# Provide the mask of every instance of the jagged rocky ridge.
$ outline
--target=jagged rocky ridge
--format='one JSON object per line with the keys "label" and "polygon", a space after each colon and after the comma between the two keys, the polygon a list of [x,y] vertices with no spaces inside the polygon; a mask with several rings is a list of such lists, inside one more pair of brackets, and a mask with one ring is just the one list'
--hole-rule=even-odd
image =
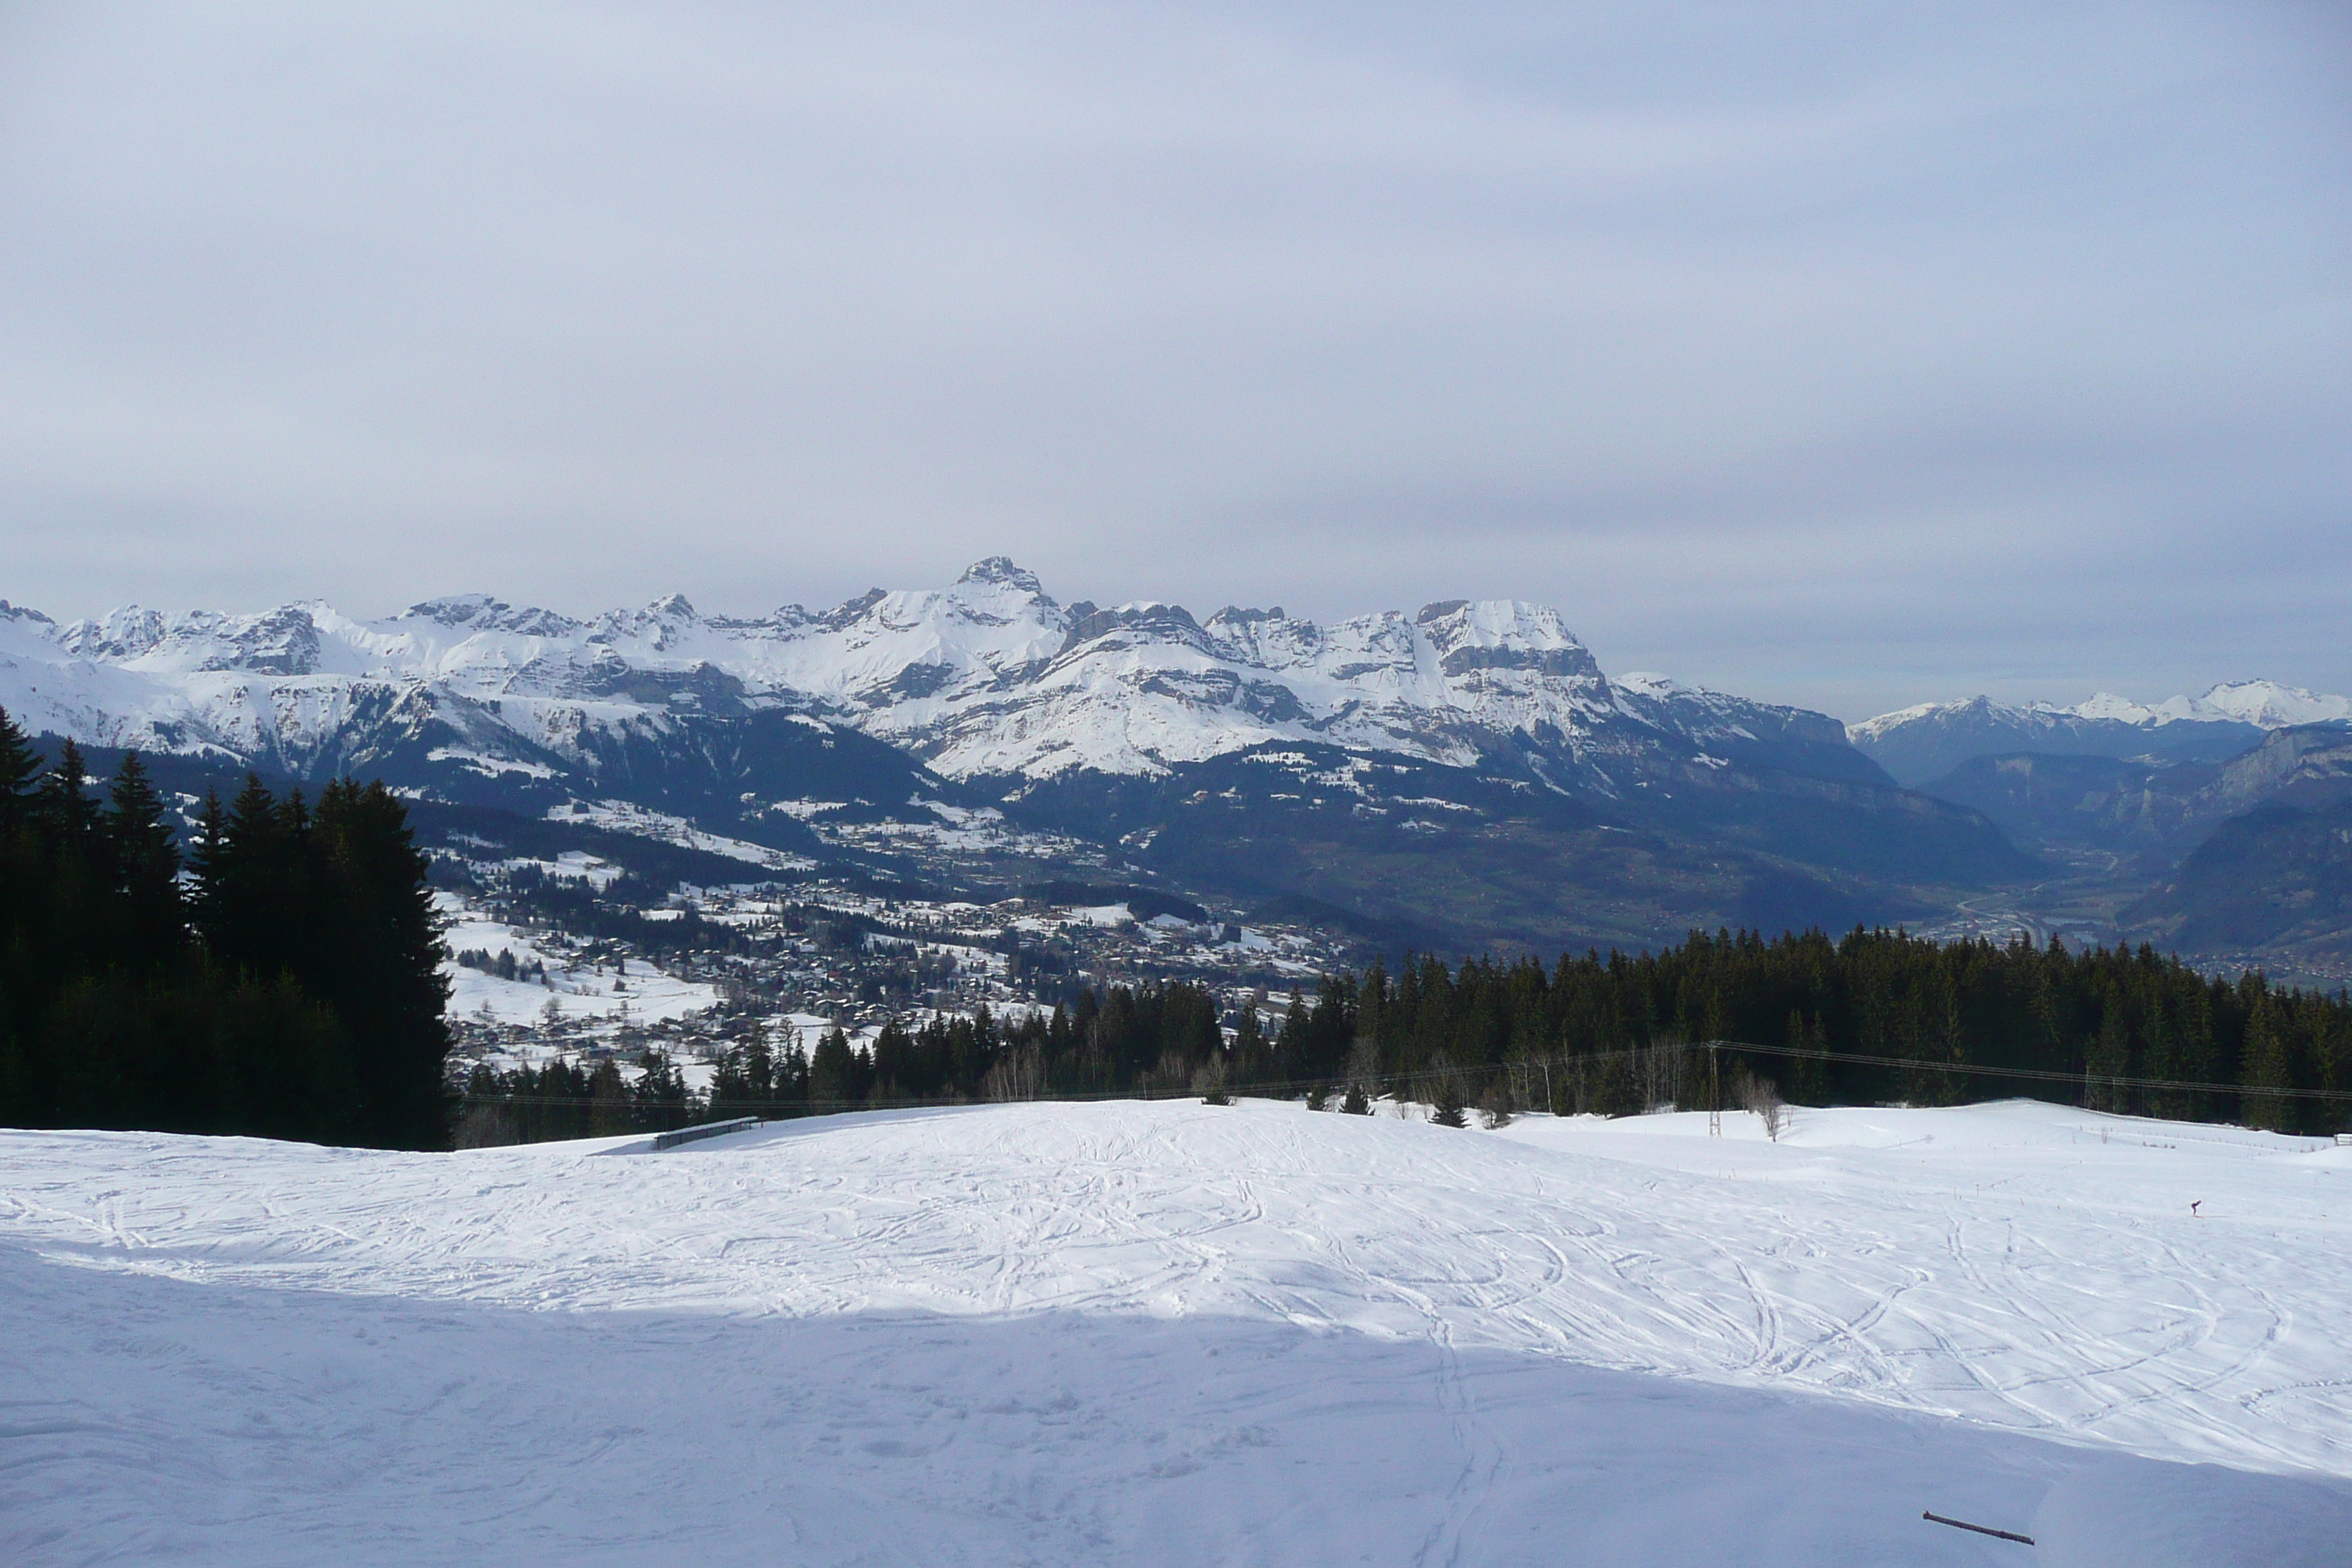
{"label": "jagged rocky ridge", "polygon": [[131,609],[61,626],[19,608],[0,620],[0,700],[32,729],[157,752],[220,751],[302,777],[381,759],[429,740],[430,762],[486,776],[600,768],[632,742],[705,721],[771,712],[826,734],[845,729],[892,743],[945,778],[1038,781],[1076,771],[1145,776],[1271,742],[1314,742],[1468,767],[1502,752],[1559,788],[1614,795],[1671,766],[1763,766],[1868,785],[1887,782],[1827,717],[1633,676],[1612,682],[1553,610],[1519,603],[1452,601],[1325,625],[1269,610],[1224,609],[1202,622],[1172,604],[1058,605],[1028,573],[1000,557],[978,563],[945,591],[871,593],[823,615],[792,605],[756,621],[701,616],[680,596],[584,622],[478,595],[427,602],[386,620],[359,621],[316,603],[243,616]]}
{"label": "jagged rocky ridge", "polygon": [[0,608],[0,701],[33,731],[310,779],[347,772],[379,777],[433,799],[543,817],[578,800],[619,800],[688,816],[717,831],[794,851],[814,851],[809,805],[932,822],[929,806],[994,806],[1016,827],[1076,836],[1137,868],[1255,906],[1268,900],[1451,946],[1671,938],[1693,923],[1833,923],[1922,912],[1916,886],[2022,875],[2035,868],[1979,814],[1898,788],[1828,717],[1636,675],[1611,679],[1553,610],[1520,603],[1450,601],[1323,625],[1274,609],[1225,608],[1203,620],[1171,604],[1060,605],[1028,572],[993,557],[941,591],[872,592],[823,614],[793,605],[752,620],[701,616],[680,596],[583,621],[480,595],[436,600],[373,622],[310,603],[249,616],[131,610],[61,626],[30,611]]}

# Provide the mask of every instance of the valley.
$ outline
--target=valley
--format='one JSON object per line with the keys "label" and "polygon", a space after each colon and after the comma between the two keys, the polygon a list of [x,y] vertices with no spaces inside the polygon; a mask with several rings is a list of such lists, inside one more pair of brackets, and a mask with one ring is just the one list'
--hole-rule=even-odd
{"label": "valley", "polygon": [[[1650,949],[1693,930],[1903,927],[1938,934],[2165,942],[2203,963],[2253,963],[2299,982],[2342,984],[2352,950],[2330,861],[2268,907],[2210,861],[2188,874],[2193,850],[2251,811],[2324,811],[2352,789],[2345,700],[2242,680],[2158,704],[1929,704],[1856,724],[1636,673],[1611,677],[1550,608],[1457,599],[1328,624],[1234,605],[1202,619],[1171,604],[1064,605],[1011,560],[991,557],[942,590],[873,592],[823,613],[791,605],[757,619],[701,616],[680,595],[584,621],[478,595],[431,601],[378,621],[302,604],[248,616],[131,609],[70,626],[0,605],[0,704],[52,746],[73,738],[100,771],[138,748],[190,816],[207,788],[231,794],[247,771],[296,788],[348,772],[383,779],[411,798],[420,834],[462,883],[479,866],[593,858],[627,872],[622,900],[655,909],[683,889],[766,887],[807,902],[831,886],[868,899],[991,905],[1056,879],[1153,889],[1234,921],[1307,931],[1331,954]],[[2236,837],[2309,832],[2269,816]]]}

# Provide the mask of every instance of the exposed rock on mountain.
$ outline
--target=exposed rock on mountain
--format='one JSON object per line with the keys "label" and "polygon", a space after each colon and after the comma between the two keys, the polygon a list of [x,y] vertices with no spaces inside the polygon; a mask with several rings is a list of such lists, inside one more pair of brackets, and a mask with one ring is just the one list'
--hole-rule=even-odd
{"label": "exposed rock on mountain", "polygon": [[2309,810],[2352,797],[2352,731],[2326,724],[2279,729],[2226,762],[2167,763],[2033,753],[1978,757],[1924,786],[1922,792],[1981,812],[2024,844],[2079,844],[2154,857],[2165,864],[2229,818],[2273,803]]}
{"label": "exposed rock on mountain", "polygon": [[1554,610],[1511,601],[1451,600],[1324,625],[1273,609],[1224,608],[1203,621],[1172,604],[1061,605],[1028,573],[998,556],[939,591],[870,592],[821,614],[794,605],[751,620],[703,616],[681,596],[582,620],[478,595],[436,599],[373,622],[310,603],[245,616],[132,609],[61,627],[28,611],[0,613],[0,702],[36,732],[260,767],[299,779],[364,772],[432,798],[541,814],[576,799],[616,799],[694,818],[741,839],[803,848],[803,805],[938,822],[925,803],[1000,805],[1026,828],[1083,835],[1137,863],[1252,899],[1316,899],[1398,931],[1462,941],[1646,940],[1696,923],[1897,918],[1921,909],[1915,886],[2021,875],[2035,868],[1975,812],[1900,789],[1830,718],[1637,675],[1612,681]]}
{"label": "exposed rock on mountain", "polygon": [[2125,912],[2126,921],[2166,946],[2287,967],[2299,972],[2342,974],[2352,963],[2352,792],[2328,804],[2307,807],[2275,802],[2226,821],[2183,860],[2170,879]]}
{"label": "exposed rock on mountain", "polygon": [[1316,742],[1467,767],[1502,749],[1527,758],[1554,785],[1616,795],[1663,767],[1743,765],[1873,785],[1888,782],[1828,718],[1636,676],[1614,686],[1553,610],[1513,602],[1451,601],[1324,625],[1271,611],[1229,608],[1202,623],[1175,605],[1060,605],[1026,573],[1002,557],[978,563],[945,591],[870,593],[823,615],[792,605],[757,621],[701,616],[681,596],[583,622],[477,595],[430,601],[386,621],[356,621],[321,605],[296,605],[249,616],[128,610],[65,626],[14,611],[0,646],[0,699],[30,725],[100,743],[173,751],[215,748],[308,777],[429,738],[436,760],[486,774],[575,767],[597,773],[609,757],[693,718],[740,719],[772,710],[890,741],[947,777],[1037,781],[1076,771],[1141,776],[1271,742]]}

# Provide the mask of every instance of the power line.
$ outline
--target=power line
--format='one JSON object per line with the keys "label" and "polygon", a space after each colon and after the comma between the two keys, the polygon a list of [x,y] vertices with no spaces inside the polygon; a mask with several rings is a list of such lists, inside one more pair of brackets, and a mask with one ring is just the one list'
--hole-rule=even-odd
{"label": "power line", "polygon": [[1723,1047],[1746,1053],[1979,1076],[2109,1087],[2319,1100],[2325,1101],[2352,1101],[2352,1091],[2143,1078],[2080,1072],[1948,1063],[1795,1047],[1752,1045],[1726,1041]]}
{"label": "power line", "polygon": [[[2352,1091],[2149,1078],[1949,1062],[1717,1039],[1693,1045],[1662,1044],[1577,1054],[1560,1054],[1473,1067],[1447,1067],[1381,1074],[1365,1081],[1367,1092],[1386,1098],[1399,1089],[1445,1080],[1517,1071],[1535,1071],[1704,1049],[1864,1067],[2103,1088],[2310,1100],[2326,1102],[2352,1102]],[[763,1110],[821,1111],[946,1108],[977,1102],[964,1098],[935,1097],[849,1100],[744,1100],[730,1096],[727,1106],[749,1111]],[[1121,1089],[1061,1091],[1024,1097],[1002,1103],[1038,1101],[1091,1102],[1113,1100],[1191,1099],[1187,1089],[1158,1094],[1138,1085]],[[1350,1080],[1344,1074],[1229,1086],[1231,1092],[1260,1098],[1331,1089]],[[589,1097],[499,1094],[478,1098],[480,1103],[583,1107],[596,1102]]]}

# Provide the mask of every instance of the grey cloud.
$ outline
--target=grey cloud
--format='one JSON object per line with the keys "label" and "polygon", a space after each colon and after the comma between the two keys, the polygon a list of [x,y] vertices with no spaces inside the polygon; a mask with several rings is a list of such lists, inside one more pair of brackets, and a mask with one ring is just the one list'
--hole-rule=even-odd
{"label": "grey cloud", "polygon": [[1613,668],[1645,667],[1852,714],[1934,695],[2168,691],[2242,673],[2352,688],[2341,623],[2352,578],[2352,130],[2331,26],[2318,8],[2113,5],[1814,6],[1649,4],[1449,8],[1286,5],[898,7],[18,7],[0,43],[0,527],[11,598],[79,614],[123,599],[239,605],[320,594],[365,611],[467,585],[583,610],[672,588],[729,610],[945,580],[974,556],[1011,552],[1066,597],[1272,601],[1325,615],[1465,592],[1557,602]]}

